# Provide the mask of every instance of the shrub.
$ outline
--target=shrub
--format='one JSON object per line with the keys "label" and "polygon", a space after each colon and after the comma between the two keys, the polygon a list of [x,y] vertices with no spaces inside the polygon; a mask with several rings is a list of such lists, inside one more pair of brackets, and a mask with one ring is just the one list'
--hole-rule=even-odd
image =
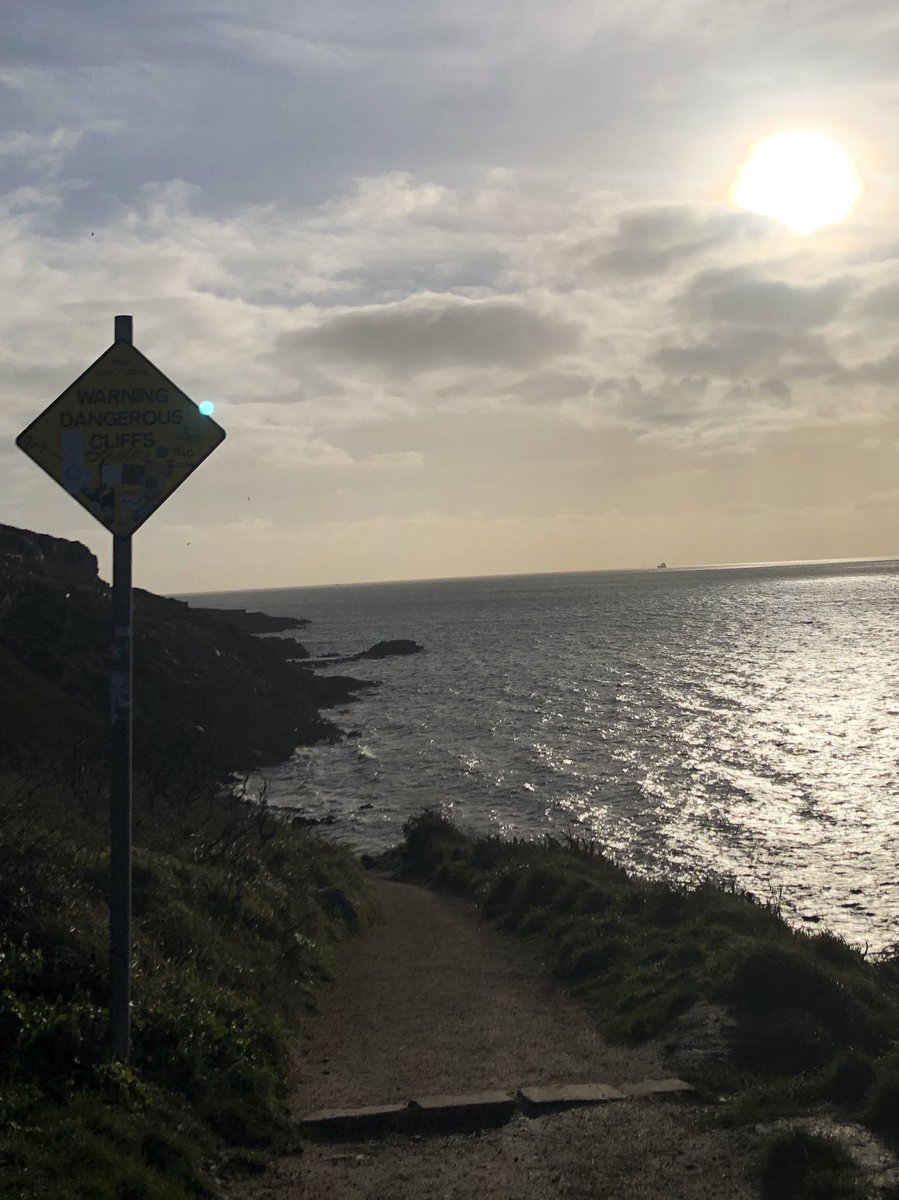
{"label": "shrub", "polygon": [[865,1200],[866,1192],[859,1170],[847,1151],[831,1139],[801,1131],[792,1131],[778,1137],[765,1149],[761,1171],[763,1200]]}
{"label": "shrub", "polygon": [[894,1145],[899,1146],[899,1052],[894,1052],[875,1066],[875,1076],[869,1091],[864,1116],[866,1123],[889,1139]]}

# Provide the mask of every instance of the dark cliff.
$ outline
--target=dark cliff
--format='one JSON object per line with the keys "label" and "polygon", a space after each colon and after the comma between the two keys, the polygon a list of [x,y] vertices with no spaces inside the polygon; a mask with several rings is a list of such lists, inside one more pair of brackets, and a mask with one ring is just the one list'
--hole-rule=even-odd
{"label": "dark cliff", "polygon": [[[134,735],[136,768],[160,781],[180,779],[186,774],[224,774],[288,758],[296,745],[339,736],[337,728],[321,715],[320,708],[349,699],[359,681],[321,679],[292,659],[305,657],[306,649],[289,639],[256,637],[216,613],[193,610],[185,603],[134,589]],[[75,742],[100,750],[105,744],[109,705],[110,590],[98,577],[96,558],[81,544],[0,524],[0,753],[8,757],[46,755]]]}

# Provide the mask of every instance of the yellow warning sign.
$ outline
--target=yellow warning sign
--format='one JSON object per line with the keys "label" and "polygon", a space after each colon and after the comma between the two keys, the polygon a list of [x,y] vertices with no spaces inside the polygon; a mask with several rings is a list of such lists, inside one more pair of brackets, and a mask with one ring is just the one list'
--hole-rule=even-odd
{"label": "yellow warning sign", "polygon": [[113,534],[129,537],[181,484],[225,438],[225,432],[129,342],[116,342],[18,436],[17,445]]}

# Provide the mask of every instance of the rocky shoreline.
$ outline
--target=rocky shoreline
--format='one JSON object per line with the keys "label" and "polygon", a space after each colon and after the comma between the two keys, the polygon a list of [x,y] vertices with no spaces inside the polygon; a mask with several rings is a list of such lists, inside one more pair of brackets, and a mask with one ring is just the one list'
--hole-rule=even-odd
{"label": "rocky shoreline", "polygon": [[[377,686],[375,681],[334,674],[318,675],[303,644],[282,634],[309,623],[300,616],[278,617],[242,610],[191,608],[189,603],[134,589],[134,749],[136,769],[159,777],[201,772],[222,775],[286,761],[297,746],[342,738],[343,732],[324,711],[352,700],[363,689]],[[110,588],[99,578],[96,558],[81,544],[0,524],[0,700],[6,713],[0,735],[0,753],[40,754],[47,735],[42,712],[54,711],[54,724],[105,755],[108,703]],[[382,647],[328,662],[327,666],[400,652]]]}
{"label": "rocky shoreline", "polygon": [[245,632],[253,634],[267,634],[284,632],[309,625],[310,621],[306,618],[294,617],[277,617],[261,612],[242,609],[232,609],[209,607],[192,607],[193,612],[226,621]]}
{"label": "rocky shoreline", "polygon": [[392,639],[378,642],[366,650],[354,654],[342,655],[336,653],[324,655],[315,659],[309,658],[306,665],[313,666],[328,666],[366,660],[374,660],[397,656],[405,656],[423,652],[424,647],[410,639]]}

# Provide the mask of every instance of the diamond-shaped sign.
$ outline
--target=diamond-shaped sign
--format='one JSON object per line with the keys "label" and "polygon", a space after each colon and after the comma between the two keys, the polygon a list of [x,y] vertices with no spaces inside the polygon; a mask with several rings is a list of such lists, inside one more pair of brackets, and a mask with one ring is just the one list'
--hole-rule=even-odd
{"label": "diamond-shaped sign", "polygon": [[117,341],[18,436],[16,444],[101,523],[115,535],[131,536],[226,437],[225,432],[129,342]]}

